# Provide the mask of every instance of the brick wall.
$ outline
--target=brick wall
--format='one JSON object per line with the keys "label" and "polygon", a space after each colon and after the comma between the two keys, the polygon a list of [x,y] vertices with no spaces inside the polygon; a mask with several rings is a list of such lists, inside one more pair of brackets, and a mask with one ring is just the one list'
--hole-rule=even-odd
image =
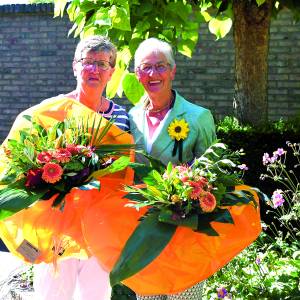
{"label": "brick wall", "polygon": [[[43,99],[72,90],[75,84],[71,66],[74,51],[77,41],[72,37],[66,37],[71,25],[67,18],[53,18],[53,7],[49,4],[40,4],[38,5],[10,5],[0,6],[0,111],[0,142],[4,139],[16,116],[19,112],[39,102]],[[177,54],[177,74],[173,86],[188,99],[209,108],[219,117],[232,113],[232,104],[234,80],[234,49],[233,40],[230,34],[224,39],[215,42],[214,37],[207,30],[207,26],[203,25],[199,39],[199,43],[192,59]],[[289,12],[284,11],[272,22],[269,61],[269,114],[271,120],[294,115],[300,108],[300,24],[293,25]],[[120,103],[130,107],[129,103],[124,100],[116,100]]]}

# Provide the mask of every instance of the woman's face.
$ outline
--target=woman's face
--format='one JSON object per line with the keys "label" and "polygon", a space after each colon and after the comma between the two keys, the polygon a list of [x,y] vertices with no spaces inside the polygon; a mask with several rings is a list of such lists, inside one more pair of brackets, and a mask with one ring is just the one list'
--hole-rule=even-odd
{"label": "woman's face", "polygon": [[110,66],[109,61],[110,53],[106,52],[100,52],[90,51],[88,52],[83,52],[82,57],[77,63],[76,60],[73,64],[73,68],[74,74],[77,80],[77,85],[86,92],[90,89],[98,89],[103,92],[114,71],[114,68]]}
{"label": "woman's face", "polygon": [[136,69],[136,74],[138,79],[143,85],[149,96],[168,94],[170,93],[172,85],[172,80],[174,80],[176,71],[176,66],[172,69],[163,53],[158,53],[152,52],[145,55],[142,59],[139,65]]}

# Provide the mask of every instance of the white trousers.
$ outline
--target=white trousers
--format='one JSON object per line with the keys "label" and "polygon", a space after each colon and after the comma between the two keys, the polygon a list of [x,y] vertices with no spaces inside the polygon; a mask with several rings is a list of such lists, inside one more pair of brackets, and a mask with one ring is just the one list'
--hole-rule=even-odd
{"label": "white trousers", "polygon": [[111,290],[109,282],[109,274],[100,267],[95,257],[92,257],[86,260],[82,260],[71,258],[58,262],[58,268],[56,274],[52,264],[47,264],[43,263],[34,266],[34,278],[33,280],[35,300],[110,300]]}

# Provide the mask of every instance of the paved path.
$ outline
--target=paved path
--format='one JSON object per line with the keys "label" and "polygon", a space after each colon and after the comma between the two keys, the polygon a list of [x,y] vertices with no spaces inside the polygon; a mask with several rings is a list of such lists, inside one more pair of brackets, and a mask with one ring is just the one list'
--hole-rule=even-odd
{"label": "paved path", "polygon": [[0,300],[26,300],[32,299],[31,286],[28,286],[29,281],[22,274],[28,270],[30,266],[26,264],[21,260],[17,258],[11,254],[7,252],[0,252]]}
{"label": "paved path", "polygon": [[11,254],[7,252],[0,252],[0,281],[7,279],[11,273],[25,265],[25,263],[21,260]]}

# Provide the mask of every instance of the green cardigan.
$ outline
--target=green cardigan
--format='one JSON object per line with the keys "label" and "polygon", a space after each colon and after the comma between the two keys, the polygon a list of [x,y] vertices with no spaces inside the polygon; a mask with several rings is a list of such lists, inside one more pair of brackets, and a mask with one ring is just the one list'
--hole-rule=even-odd
{"label": "green cardigan", "polygon": [[[216,138],[214,121],[211,112],[207,109],[189,102],[176,92],[176,96],[174,105],[167,117],[160,133],[153,142],[152,148],[149,154],[166,164],[170,161],[175,164],[179,163],[178,157],[178,153],[174,156],[172,156],[172,152],[174,145],[174,140],[168,135],[168,128],[171,122],[175,119],[179,120],[184,119],[189,125],[189,130],[187,138],[183,140],[183,162],[191,162],[195,157],[199,157],[212,143]],[[147,128],[145,125],[146,120],[145,111],[143,107],[143,103],[139,103],[129,111],[131,133],[133,134],[138,149],[146,150],[146,145],[145,141],[146,135],[143,134]],[[136,161],[142,161],[141,157],[137,156]]]}

